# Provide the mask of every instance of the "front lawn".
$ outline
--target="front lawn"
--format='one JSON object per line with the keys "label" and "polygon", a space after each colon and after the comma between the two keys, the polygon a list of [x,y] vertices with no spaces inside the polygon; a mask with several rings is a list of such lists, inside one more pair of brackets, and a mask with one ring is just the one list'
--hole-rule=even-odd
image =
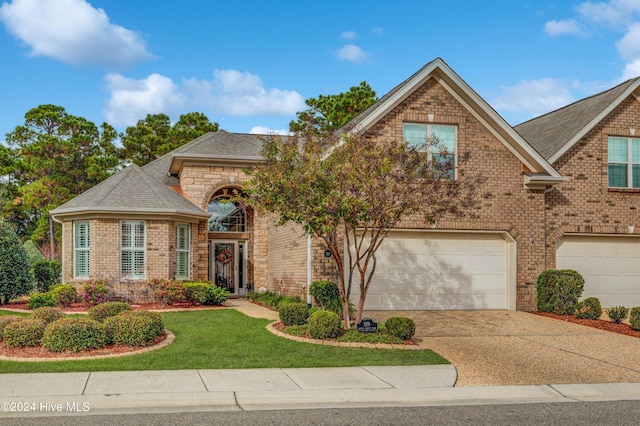
{"label": "front lawn", "polygon": [[[352,348],[325,346],[292,341],[274,335],[265,329],[270,320],[251,318],[233,309],[212,310],[173,312],[162,314],[166,328],[175,334],[175,342],[161,349],[144,354],[105,359],[41,362],[22,362],[0,361],[0,373],[63,372],[136,370],[217,369],[266,368],[335,367],[385,365],[414,365],[447,364],[446,360],[430,350],[415,350]],[[14,312],[0,311],[0,315],[14,315]]]}

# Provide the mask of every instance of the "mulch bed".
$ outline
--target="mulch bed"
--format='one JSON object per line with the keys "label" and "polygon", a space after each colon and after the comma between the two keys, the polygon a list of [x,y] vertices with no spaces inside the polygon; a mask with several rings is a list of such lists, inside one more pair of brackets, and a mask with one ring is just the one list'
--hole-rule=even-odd
{"label": "mulch bed", "polygon": [[574,323],[612,332],[640,338],[640,331],[633,330],[629,324],[622,323],[620,324],[616,324],[610,321],[603,320],[599,319],[595,320],[584,319],[580,319],[570,315],[560,315],[552,313],[542,312],[530,312],[534,314],[568,322]]}
{"label": "mulch bed", "polygon": [[[170,306],[155,302],[132,304],[131,307],[134,310],[160,310],[164,311],[179,310],[188,310],[215,309],[223,308],[226,306],[211,306],[193,305],[189,303],[175,303]],[[27,306],[28,300],[24,299],[17,299],[19,300],[14,300],[4,305],[0,305],[0,310],[4,308],[9,309],[14,309],[23,310],[26,312],[32,311]],[[68,313],[74,313],[72,312],[82,313],[86,312],[90,307],[82,303],[75,303],[68,307],[61,308]]]}
{"label": "mulch bed", "polygon": [[52,352],[47,350],[42,346],[14,348],[8,348],[4,342],[0,342],[0,356],[16,358],[22,358],[26,359],[33,358],[46,358],[50,359],[61,358],[82,358],[109,355],[119,355],[127,353],[136,352],[156,345],[164,341],[168,336],[164,334],[157,337],[153,344],[147,347],[120,345],[109,345],[101,348],[81,351],[79,352]]}

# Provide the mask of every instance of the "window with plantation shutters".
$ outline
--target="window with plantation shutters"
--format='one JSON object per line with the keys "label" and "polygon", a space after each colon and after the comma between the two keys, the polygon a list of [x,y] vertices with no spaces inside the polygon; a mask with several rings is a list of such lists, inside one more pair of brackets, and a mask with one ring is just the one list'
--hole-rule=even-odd
{"label": "window with plantation shutters", "polygon": [[186,224],[178,224],[176,227],[176,279],[189,279],[189,269],[190,247],[190,225]]}
{"label": "window with plantation shutters", "polygon": [[89,226],[88,220],[83,222],[74,222],[74,278],[88,278],[90,271],[89,267],[90,259],[90,249]]}
{"label": "window with plantation shutters", "polygon": [[125,278],[145,278],[145,222],[141,221],[123,221],[121,224],[121,275]]}

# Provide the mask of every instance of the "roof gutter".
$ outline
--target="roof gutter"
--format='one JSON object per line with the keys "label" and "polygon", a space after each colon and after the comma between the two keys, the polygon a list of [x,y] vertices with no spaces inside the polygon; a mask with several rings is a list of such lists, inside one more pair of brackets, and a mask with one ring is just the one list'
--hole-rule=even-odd
{"label": "roof gutter", "polygon": [[550,186],[556,185],[569,180],[569,177],[561,176],[538,175],[536,174],[524,174],[524,184],[525,188],[533,190],[543,190]]}
{"label": "roof gutter", "polygon": [[180,171],[185,163],[196,164],[213,164],[230,165],[242,167],[251,166],[263,162],[264,158],[261,156],[245,156],[223,155],[191,154],[173,153],[171,156],[171,162],[169,168],[169,175],[178,175]]}

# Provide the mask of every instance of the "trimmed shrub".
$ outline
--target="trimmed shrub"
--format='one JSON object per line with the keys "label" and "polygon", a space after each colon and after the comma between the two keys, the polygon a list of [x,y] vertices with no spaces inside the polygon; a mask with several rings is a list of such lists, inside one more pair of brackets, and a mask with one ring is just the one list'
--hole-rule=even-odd
{"label": "trimmed shrub", "polygon": [[54,307],[41,307],[34,310],[32,314],[32,319],[36,319],[43,320],[47,324],[51,323],[65,317],[65,315],[60,308]]}
{"label": "trimmed shrub", "polygon": [[584,319],[599,319],[602,314],[602,310],[601,305],[599,299],[594,297],[590,297],[579,302],[576,306],[574,314],[577,318]]}
{"label": "trimmed shrub", "polygon": [[308,325],[309,333],[312,338],[319,339],[335,338],[341,334],[340,317],[337,313],[331,311],[319,310],[311,315],[308,320]]}
{"label": "trimmed shrub", "polygon": [[204,305],[213,306],[219,306],[228,300],[229,293],[226,289],[211,285],[206,290]]}
{"label": "trimmed shrub", "polygon": [[46,293],[41,293],[35,292],[30,294],[29,300],[27,306],[30,309],[36,309],[42,307],[51,307],[56,305],[55,301],[52,294],[48,292]]}
{"label": "trimmed shrub", "polygon": [[295,302],[288,302],[279,304],[279,315],[280,319],[284,325],[288,326],[295,325],[300,325],[305,324],[309,316],[309,311],[306,304]]}
{"label": "trimmed shrub", "polygon": [[203,304],[206,300],[207,289],[212,285],[207,282],[184,282],[183,284],[187,301],[192,304]]}
{"label": "trimmed shrub", "polygon": [[281,305],[283,304],[290,303],[307,304],[298,296],[283,296],[278,302],[276,308],[278,310],[279,310]]}
{"label": "trimmed shrub", "polygon": [[607,312],[607,315],[612,322],[616,324],[619,324],[627,318],[629,311],[629,309],[623,306],[618,306],[610,308]]}
{"label": "trimmed shrub", "polygon": [[152,290],[155,298],[160,303],[171,306],[175,303],[180,303],[188,301],[184,285],[178,281],[171,281],[164,279],[156,279],[149,280],[148,284]]}
{"label": "trimmed shrub", "polygon": [[61,278],[61,263],[53,260],[46,260],[42,259],[33,264],[33,273],[35,278],[37,290],[40,292],[47,292],[50,290],[51,286],[59,282]]}
{"label": "trimmed shrub", "polygon": [[400,339],[405,340],[409,339],[414,336],[415,330],[415,322],[411,318],[405,317],[389,317],[384,325],[386,329],[389,334]]}
{"label": "trimmed shrub", "polygon": [[90,306],[96,305],[105,301],[109,293],[109,289],[108,289],[104,280],[98,279],[90,279],[84,283],[82,287],[83,291],[83,297],[84,303]]}
{"label": "trimmed shrub", "polygon": [[111,342],[115,344],[134,346],[148,346],[152,344],[158,335],[158,328],[151,317],[144,315],[134,315],[135,312],[144,312],[142,311],[132,311],[129,313],[115,316],[105,319],[104,324],[107,334]]}
{"label": "trimmed shrub", "polygon": [[542,312],[550,312],[561,315],[569,314],[573,314],[578,300],[582,294],[584,287],[584,278],[575,270],[545,270],[539,276],[536,283],[537,299],[537,309]]}
{"label": "trimmed shrub", "polygon": [[8,324],[20,321],[21,321],[25,318],[13,315],[6,315],[4,316],[0,316],[0,341],[3,341],[3,335],[4,329]]}
{"label": "trimmed shrub", "polygon": [[45,329],[42,341],[45,348],[50,351],[54,352],[71,351],[76,352],[103,347],[107,344],[107,340],[104,326],[100,323],[94,320],[86,318],[63,318],[48,324]]}
{"label": "trimmed shrub", "polygon": [[34,281],[30,263],[23,245],[11,227],[7,223],[0,219],[0,305],[8,303],[12,299],[29,293],[34,287]]}
{"label": "trimmed shrub", "polygon": [[356,342],[367,343],[398,344],[404,344],[403,340],[389,334],[381,329],[377,332],[365,333],[358,332],[354,327],[345,331],[338,339],[339,342]]}
{"label": "trimmed shrub", "polygon": [[629,317],[631,328],[635,330],[640,331],[640,307],[635,307],[630,310],[630,313]]}
{"label": "trimmed shrub", "polygon": [[77,292],[74,286],[70,285],[54,285],[50,291],[56,304],[68,307],[77,300]]}
{"label": "trimmed shrub", "polygon": [[164,324],[161,313],[157,312],[150,311],[144,310],[136,310],[132,311],[124,311],[119,315],[134,316],[138,316],[148,318],[153,322],[155,336],[163,335],[164,331]]}
{"label": "trimmed shrub", "polygon": [[89,318],[99,322],[103,322],[106,318],[117,315],[125,311],[131,310],[131,307],[127,303],[123,302],[105,302],[89,308],[88,313]]}
{"label": "trimmed shrub", "polygon": [[312,282],[310,289],[310,294],[313,296],[323,309],[335,312],[341,315],[342,313],[342,301],[337,283],[327,280],[319,281]]}
{"label": "trimmed shrub", "polygon": [[23,319],[25,320],[10,323],[5,326],[3,333],[3,339],[7,347],[14,348],[29,346],[37,346],[41,343],[46,325],[44,321],[36,319]]}

